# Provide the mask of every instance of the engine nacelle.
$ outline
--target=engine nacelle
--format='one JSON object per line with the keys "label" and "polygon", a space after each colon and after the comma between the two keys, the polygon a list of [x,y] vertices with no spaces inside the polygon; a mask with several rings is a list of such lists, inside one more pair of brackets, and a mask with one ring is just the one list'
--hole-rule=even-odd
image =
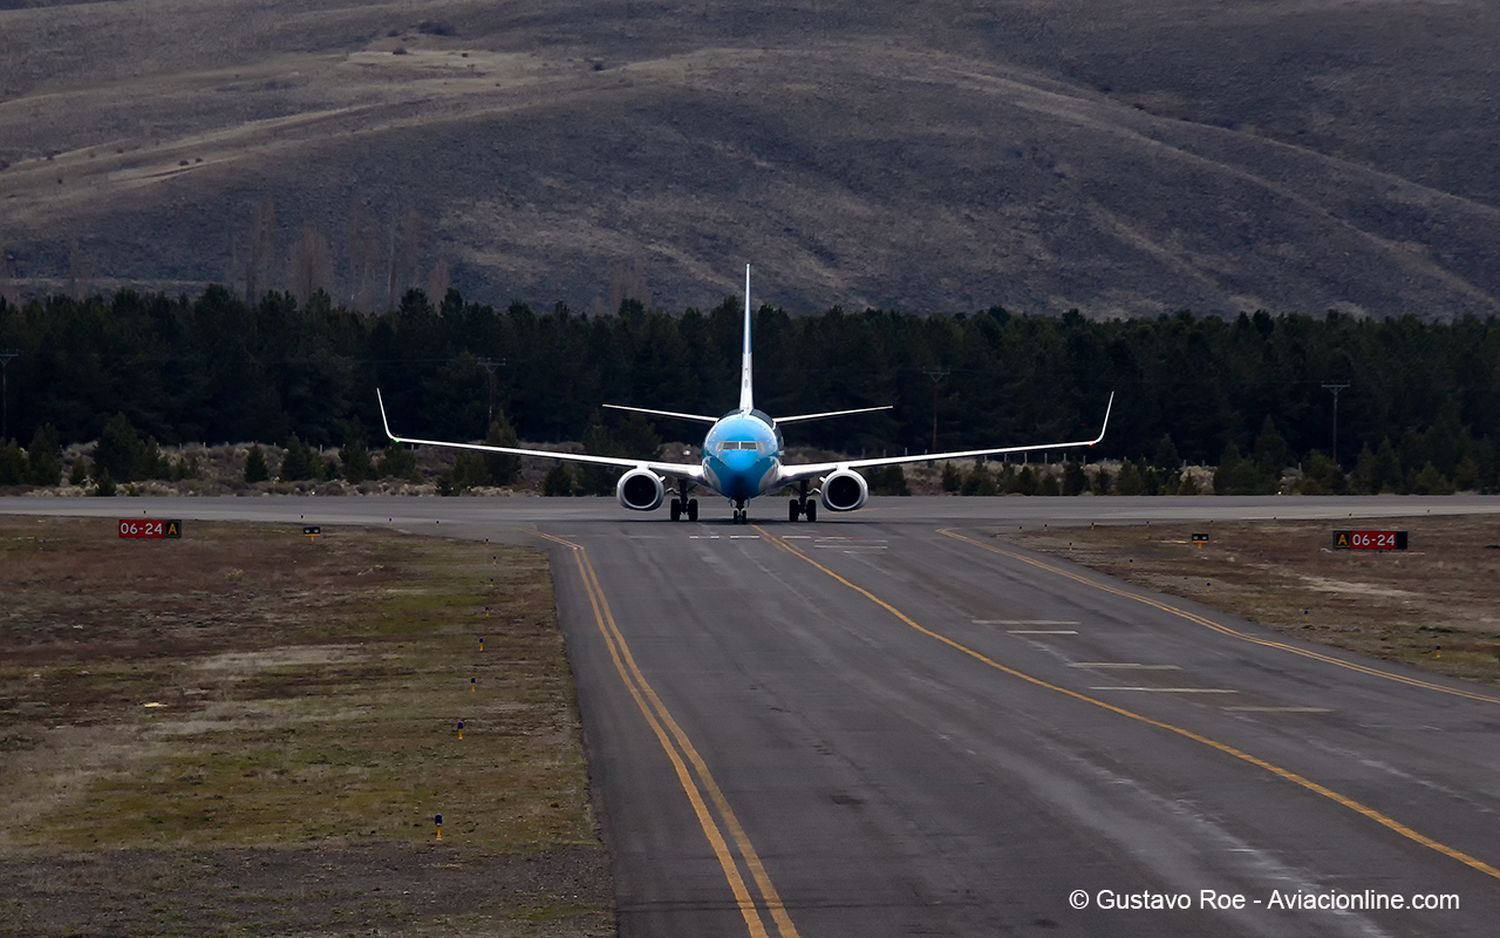
{"label": "engine nacelle", "polygon": [[857,510],[864,505],[868,497],[868,485],[863,476],[853,470],[839,469],[825,477],[821,480],[819,495],[822,505],[830,511],[841,512]]}
{"label": "engine nacelle", "polygon": [[640,511],[653,511],[662,504],[665,496],[664,480],[649,470],[639,468],[630,470],[623,474],[617,482],[617,497],[621,505],[628,509]]}

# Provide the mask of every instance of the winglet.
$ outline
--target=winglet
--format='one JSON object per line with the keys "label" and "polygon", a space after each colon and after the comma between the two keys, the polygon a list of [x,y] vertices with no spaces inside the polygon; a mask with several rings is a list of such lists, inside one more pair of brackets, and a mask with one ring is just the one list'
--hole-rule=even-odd
{"label": "winglet", "polygon": [[1088,445],[1092,446],[1096,445],[1104,439],[1108,424],[1115,392],[1111,391],[1108,399],[1105,416],[1098,436]]}
{"label": "winglet", "polygon": [[403,442],[391,432],[383,403],[383,398],[380,390],[377,386],[377,399],[381,415],[384,430],[388,438],[395,442]]}

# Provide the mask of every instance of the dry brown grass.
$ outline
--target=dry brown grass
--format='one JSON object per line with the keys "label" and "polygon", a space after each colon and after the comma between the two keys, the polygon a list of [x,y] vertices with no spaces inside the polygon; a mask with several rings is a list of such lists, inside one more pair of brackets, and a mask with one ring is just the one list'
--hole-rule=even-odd
{"label": "dry brown grass", "polygon": [[[0,813],[0,932],[257,933],[379,926],[412,934],[450,924],[459,933],[583,934],[609,928],[608,864],[593,827],[577,718],[544,556],[535,551],[355,530],[332,530],[312,544],[294,527],[189,524],[182,541],[131,543],[116,539],[111,521],[0,521],[0,709],[0,784],[10,793]],[[444,845],[433,844],[432,816],[445,814]],[[322,884],[306,903],[302,875]]]}
{"label": "dry brown grass", "polygon": [[[1024,545],[1062,556],[1128,581],[1210,605],[1303,638],[1460,677],[1500,684],[1500,523],[1485,517],[1421,517],[1381,521],[1118,525],[1026,531],[1022,536]],[[1330,531],[1337,529],[1408,530],[1412,541],[1410,551],[1384,553],[1330,550]],[[1192,532],[1210,533],[1210,546],[1196,549],[1189,540]]]}

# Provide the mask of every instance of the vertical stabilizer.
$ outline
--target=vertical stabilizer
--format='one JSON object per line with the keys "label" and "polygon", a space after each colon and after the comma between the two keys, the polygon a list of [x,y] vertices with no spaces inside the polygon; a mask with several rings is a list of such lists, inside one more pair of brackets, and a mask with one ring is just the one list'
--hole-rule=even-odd
{"label": "vertical stabilizer", "polygon": [[753,409],[751,330],[750,267],[747,263],[745,279],[745,308],[743,332],[742,367],[740,390],[739,409],[745,413]]}

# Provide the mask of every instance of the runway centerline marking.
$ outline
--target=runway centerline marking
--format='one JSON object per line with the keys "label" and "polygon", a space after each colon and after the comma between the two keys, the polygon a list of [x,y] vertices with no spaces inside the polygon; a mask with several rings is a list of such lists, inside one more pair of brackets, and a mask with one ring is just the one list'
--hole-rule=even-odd
{"label": "runway centerline marking", "polygon": [[[672,765],[679,782],[720,865],[751,938],[770,938],[759,910],[718,825],[704,801],[699,782],[718,811],[756,885],[781,938],[801,938],[761,860],[704,760],[644,675],[616,621],[585,546],[538,530],[538,536],[569,549],[579,570],[597,627],[604,639],[615,668]],[[697,782],[684,763],[684,757],[697,774]]]}
{"label": "runway centerline marking", "polygon": [[1077,620],[1030,619],[970,619],[972,624],[997,625],[1032,626],[1075,626],[1080,624]]}
{"label": "runway centerline marking", "polygon": [[1008,634],[1015,635],[1075,635],[1079,634],[1077,630],[1067,629],[1012,629],[1008,630]]}
{"label": "runway centerline marking", "polygon": [[1174,671],[1181,670],[1180,666],[1171,664],[1157,664],[1122,662],[1074,662],[1067,665],[1072,668],[1093,669],[1122,669],[1145,670]]}
{"label": "runway centerline marking", "polygon": [[1298,773],[1231,745],[1178,725],[1154,718],[1079,691],[1056,684],[1002,663],[950,637],[923,626],[896,607],[824,565],[799,549],[761,529],[769,543],[796,557],[880,607],[911,629],[937,641],[997,671],[1025,682],[1149,726],[1157,728],[1216,750],[1330,800],[1414,842],[1446,856],[1490,877],[1500,880],[1500,868],[1428,836],[1365,804]]}
{"label": "runway centerline marking", "polygon": [[1232,638],[1290,653],[1379,678],[1486,703],[1500,704],[1500,698],[1463,689],[1450,687],[1349,661],[1316,651],[1297,647],[1286,643],[1254,636],[1167,603],[1087,577],[1048,563],[968,537],[950,528],[937,530],[941,535],[1026,564],[1109,594],[1132,600],[1182,618]]}

